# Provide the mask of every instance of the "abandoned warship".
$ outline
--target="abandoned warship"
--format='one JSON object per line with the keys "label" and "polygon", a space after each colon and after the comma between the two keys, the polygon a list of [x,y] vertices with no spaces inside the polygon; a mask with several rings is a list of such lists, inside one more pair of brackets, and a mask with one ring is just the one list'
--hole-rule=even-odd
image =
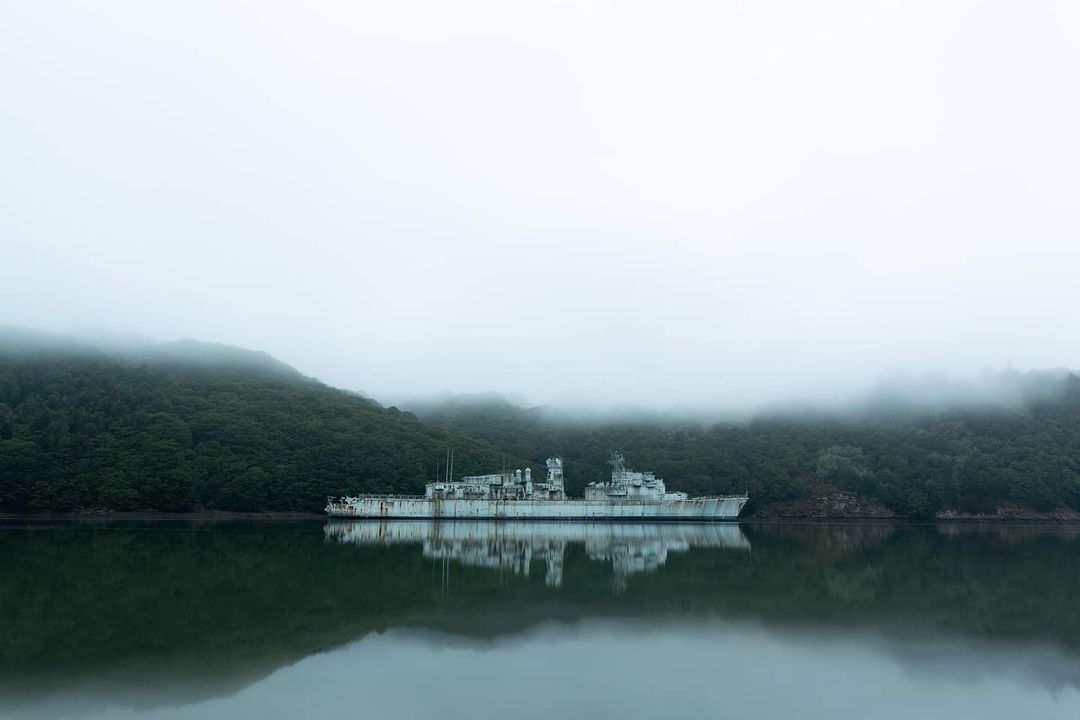
{"label": "abandoned warship", "polygon": [[663,480],[648,472],[638,472],[626,468],[622,454],[614,452],[611,459],[612,472],[610,481],[589,483],[583,499],[569,499],[565,492],[562,458],[548,458],[546,480],[534,482],[530,470],[471,476],[429,483],[424,496],[382,495],[365,495],[329,498],[325,510],[333,518],[371,519],[590,520],[648,520],[719,521],[736,519],[748,500],[748,494],[689,498],[686,493],[668,491]]}

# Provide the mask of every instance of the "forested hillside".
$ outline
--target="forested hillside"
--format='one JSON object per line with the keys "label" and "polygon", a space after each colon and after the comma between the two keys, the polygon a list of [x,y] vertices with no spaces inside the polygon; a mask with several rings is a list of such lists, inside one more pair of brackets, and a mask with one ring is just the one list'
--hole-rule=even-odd
{"label": "forested hillside", "polygon": [[320,511],[327,495],[361,492],[420,493],[449,447],[455,448],[455,471],[473,472],[501,467],[502,453],[487,443],[467,438],[449,429],[420,422],[414,416],[311,380],[264,354],[191,342],[150,346],[144,350],[107,353],[85,346],[40,342],[10,342],[0,344],[0,509],[11,511],[68,511],[85,509],[188,511],[198,509]]}
{"label": "forested hillside", "polygon": [[187,341],[105,351],[41,337],[0,333],[0,511],[136,510],[188,511],[201,509],[319,511],[328,495],[361,492],[417,493],[440,472],[445,450],[456,450],[455,475],[498,469],[506,453],[541,470],[544,458],[558,454],[565,459],[569,491],[579,496],[586,483],[606,478],[609,451],[621,449],[631,466],[654,470],[673,488],[697,495],[750,491],[749,513],[811,496],[825,488],[839,488],[879,502],[902,517],[931,517],[942,510],[987,514],[1008,503],[1042,511],[1064,508],[1080,511],[1080,378],[1071,374],[1042,375],[1016,383],[1019,401],[1007,406],[895,411],[837,415],[773,416],[752,421],[719,423],[661,420],[584,420],[492,400],[416,405],[417,416],[322,384],[263,353]]}
{"label": "forested hillside", "polygon": [[888,412],[866,411],[847,415],[778,416],[746,422],[712,423],[651,420],[616,421],[576,420],[538,408],[528,409],[489,400],[420,405],[414,409],[422,418],[488,441],[512,453],[535,460],[556,452],[565,456],[569,489],[578,494],[586,483],[603,479],[610,470],[606,463],[611,448],[619,448],[633,467],[655,470],[672,488],[698,495],[750,491],[749,514],[777,502],[798,500],[825,484],[875,499],[903,517],[930,517],[944,509],[986,514],[1009,502],[1043,511],[1063,507],[1080,510],[1080,377],[1064,373],[1057,376],[1033,375],[1019,405],[897,412],[892,402]]}

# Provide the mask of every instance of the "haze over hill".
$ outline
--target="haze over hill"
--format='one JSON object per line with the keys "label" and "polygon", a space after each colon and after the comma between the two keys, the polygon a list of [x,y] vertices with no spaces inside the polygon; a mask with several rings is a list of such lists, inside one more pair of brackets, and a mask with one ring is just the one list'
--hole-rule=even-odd
{"label": "haze over hill", "polygon": [[[630,420],[741,420],[773,416],[829,417],[837,416],[868,417],[914,414],[964,408],[1022,409],[1034,403],[1058,396],[1061,382],[1073,372],[1067,368],[1049,368],[1023,372],[1010,368],[998,371],[987,369],[965,377],[934,373],[892,373],[848,394],[815,401],[803,396],[782,397],[771,403],[735,406],[722,400],[692,403],[587,403],[570,401],[538,404],[523,393],[482,392],[371,396],[366,386],[340,388],[379,401],[382,405],[413,409],[423,413],[445,409],[527,410],[557,421],[608,422]],[[123,335],[87,332],[59,334],[30,328],[0,325],[0,350],[8,354],[45,355],[91,355],[135,365],[175,365],[213,369],[234,369],[313,380],[317,379],[263,351],[187,338],[162,342],[145,335]]]}
{"label": "haze over hill", "polygon": [[297,370],[264,352],[218,343],[210,343],[188,338],[171,341],[156,341],[146,336],[119,336],[82,334],[76,335],[62,335],[11,326],[0,326],[0,349],[7,355],[34,357],[45,357],[69,355],[107,358],[134,365],[177,365],[223,369],[242,369],[246,371],[301,378]]}
{"label": "haze over hill", "polygon": [[1043,369],[1021,372],[1010,368],[1002,371],[985,370],[971,378],[952,377],[938,373],[921,375],[893,374],[879,378],[872,386],[845,396],[814,401],[798,397],[758,405],[734,406],[715,401],[679,405],[579,403],[533,404],[523,395],[509,395],[493,392],[404,397],[391,396],[393,404],[424,414],[445,410],[482,409],[496,413],[509,408],[527,411],[554,421],[600,423],[634,420],[669,421],[742,421],[767,417],[834,418],[838,417],[863,418],[901,417],[949,410],[989,408],[1021,410],[1037,402],[1053,399],[1059,395],[1062,381],[1076,372],[1066,368]]}

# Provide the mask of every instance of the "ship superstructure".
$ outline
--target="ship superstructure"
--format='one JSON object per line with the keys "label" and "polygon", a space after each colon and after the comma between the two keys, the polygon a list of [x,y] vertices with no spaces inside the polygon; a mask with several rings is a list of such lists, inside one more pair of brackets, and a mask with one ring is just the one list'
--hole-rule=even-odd
{"label": "ship superstructure", "polygon": [[546,462],[548,472],[546,481],[533,483],[531,468],[518,469],[511,473],[465,476],[459,481],[447,481],[431,483],[426,486],[425,498],[431,500],[458,500],[465,499],[502,501],[513,500],[529,500],[562,501],[567,499],[564,486],[562,458],[549,458]]}
{"label": "ship superstructure", "polygon": [[487,519],[510,520],[735,520],[748,500],[748,495],[689,497],[684,492],[668,492],[664,481],[650,472],[638,472],[627,469],[622,455],[614,452],[611,459],[612,474],[609,482],[588,484],[584,499],[569,499],[565,491],[562,458],[550,458],[546,461],[547,475],[546,480],[534,482],[530,468],[513,472],[471,476],[429,483],[423,496],[363,495],[328,499],[326,511],[331,517],[362,519]]}

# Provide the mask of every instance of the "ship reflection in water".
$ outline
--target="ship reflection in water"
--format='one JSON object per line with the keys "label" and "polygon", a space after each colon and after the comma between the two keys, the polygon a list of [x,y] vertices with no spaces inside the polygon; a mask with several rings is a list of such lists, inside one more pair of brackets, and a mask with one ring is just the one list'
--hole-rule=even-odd
{"label": "ship reflection in water", "polygon": [[583,545],[589,560],[612,564],[616,590],[623,590],[630,575],[655,571],[666,563],[669,554],[701,548],[750,552],[751,544],[738,525],[730,524],[635,524],[615,523],[419,521],[347,521],[329,520],[324,527],[326,541],[362,545],[422,544],[423,556],[432,560],[457,562],[463,565],[530,575],[535,561],[546,564],[545,583],[552,588],[562,586],[564,562],[568,545]]}

